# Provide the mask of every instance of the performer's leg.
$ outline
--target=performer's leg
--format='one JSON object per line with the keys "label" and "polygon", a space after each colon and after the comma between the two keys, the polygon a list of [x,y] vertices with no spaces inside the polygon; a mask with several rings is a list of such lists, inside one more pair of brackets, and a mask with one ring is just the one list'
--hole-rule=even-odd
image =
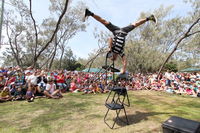
{"label": "performer's leg", "polygon": [[146,21],[147,23],[147,19],[142,19],[138,21],[131,24],[132,25],[135,27],[137,27],[145,23]]}
{"label": "performer's leg", "polygon": [[134,27],[137,27],[143,24],[148,21],[152,21],[156,23],[157,23],[157,20],[155,16],[153,15],[150,16],[144,19],[142,19],[132,24]]}
{"label": "performer's leg", "polygon": [[108,25],[110,22],[107,21],[99,16],[95,14],[92,16],[92,17],[96,19],[96,20],[100,22],[104,25]]}
{"label": "performer's leg", "polygon": [[107,21],[99,16],[90,11],[91,10],[86,9],[85,12],[84,21],[87,17],[91,16],[96,20],[101,23],[112,32],[116,31],[114,30],[119,30],[120,28],[119,27],[112,24],[111,22]]}
{"label": "performer's leg", "polygon": [[155,16],[153,15],[150,16],[144,19],[140,19],[139,21],[135,22],[130,25],[123,28],[121,29],[127,33],[131,31],[135,28],[143,24],[148,21],[152,21],[156,23],[157,23],[157,20]]}
{"label": "performer's leg", "polygon": [[97,15],[90,11],[91,10],[86,9],[85,12],[85,16],[83,17],[88,18],[86,17],[91,16],[98,21],[104,25],[106,25],[110,23],[111,22],[109,22]]}

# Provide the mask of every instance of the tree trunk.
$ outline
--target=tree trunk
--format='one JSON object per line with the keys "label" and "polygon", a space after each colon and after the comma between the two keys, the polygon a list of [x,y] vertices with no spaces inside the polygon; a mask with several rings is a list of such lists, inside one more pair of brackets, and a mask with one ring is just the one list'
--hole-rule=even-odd
{"label": "tree trunk", "polygon": [[200,33],[200,31],[195,31],[197,32],[190,33],[191,29],[197,24],[199,23],[200,19],[199,17],[188,29],[184,35],[179,39],[174,48],[167,58],[161,66],[158,73],[157,78],[158,80],[160,75],[160,74],[164,66],[168,61],[173,54],[177,49],[179,45],[182,41],[183,40],[188,37],[198,33]]}
{"label": "tree trunk", "polygon": [[56,33],[55,40],[55,46],[53,54],[53,58],[52,56],[49,66],[49,69],[51,69],[53,63],[57,50],[58,43],[57,40],[57,35]]}
{"label": "tree trunk", "polygon": [[37,55],[35,55],[33,65],[34,63],[34,67],[35,65],[37,61],[37,60],[44,51],[50,44],[53,40],[56,34],[59,29],[59,24],[60,26],[61,21],[65,14],[67,10],[68,2],[68,0],[66,0],[65,3],[64,8],[60,16],[56,25],[56,27],[49,41],[45,44],[43,48],[42,47],[40,51],[39,49],[39,53],[38,51]]}

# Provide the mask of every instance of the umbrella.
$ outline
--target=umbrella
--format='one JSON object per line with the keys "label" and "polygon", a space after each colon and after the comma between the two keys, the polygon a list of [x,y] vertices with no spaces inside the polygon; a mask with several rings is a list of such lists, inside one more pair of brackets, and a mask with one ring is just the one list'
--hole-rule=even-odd
{"label": "umbrella", "polygon": [[92,72],[96,73],[101,72],[105,72],[105,70],[97,68],[87,68],[81,71],[84,72]]}
{"label": "umbrella", "polygon": [[200,72],[200,68],[185,68],[187,69],[180,70],[180,72]]}

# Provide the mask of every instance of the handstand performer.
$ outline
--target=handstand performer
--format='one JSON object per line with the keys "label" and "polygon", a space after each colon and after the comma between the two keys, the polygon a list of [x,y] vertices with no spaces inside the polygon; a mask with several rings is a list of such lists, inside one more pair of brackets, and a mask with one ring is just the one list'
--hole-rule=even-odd
{"label": "handstand performer", "polygon": [[120,55],[122,59],[123,67],[121,72],[123,75],[126,71],[127,61],[124,53],[125,39],[128,33],[134,29],[135,28],[141,25],[150,20],[156,23],[157,21],[154,15],[152,15],[144,19],[142,19],[125,27],[121,28],[112,24],[112,23],[105,20],[99,16],[90,11],[91,10],[86,9],[85,11],[84,22],[87,17],[91,16],[95,19],[101,23],[108,29],[112,32],[114,36],[113,38],[109,38],[109,45],[111,56],[111,60],[116,60],[118,56],[119,55]]}

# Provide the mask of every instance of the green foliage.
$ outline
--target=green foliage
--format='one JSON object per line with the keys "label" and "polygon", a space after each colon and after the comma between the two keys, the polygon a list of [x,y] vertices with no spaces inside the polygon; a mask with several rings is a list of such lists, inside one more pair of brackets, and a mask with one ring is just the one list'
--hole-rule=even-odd
{"label": "green foliage", "polygon": [[168,70],[172,72],[177,72],[178,71],[177,64],[176,64],[172,62],[168,62],[170,63],[166,63],[164,67],[164,70],[167,71]]}
{"label": "green foliage", "polygon": [[54,69],[65,69],[69,71],[79,70],[83,69],[83,65],[78,62],[77,63],[76,56],[74,56],[73,52],[69,47],[65,52],[63,59],[61,60],[62,64],[61,63],[61,68],[59,68],[59,62],[61,62],[57,60],[57,63],[55,60]]}

